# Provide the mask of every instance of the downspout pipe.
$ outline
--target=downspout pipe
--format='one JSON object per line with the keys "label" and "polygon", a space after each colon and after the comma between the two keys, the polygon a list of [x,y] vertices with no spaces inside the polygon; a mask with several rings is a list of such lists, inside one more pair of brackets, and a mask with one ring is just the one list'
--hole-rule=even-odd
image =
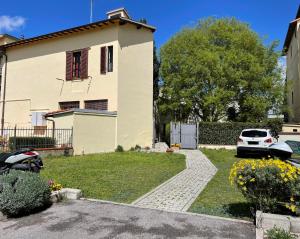
{"label": "downspout pipe", "polygon": [[45,117],[46,121],[50,121],[52,124],[52,137],[54,140],[55,136],[55,120],[54,119],[50,119],[47,117]]}
{"label": "downspout pipe", "polygon": [[[1,83],[1,87],[3,90],[3,94],[2,107],[1,124],[1,136],[5,135],[4,134],[4,125],[5,109],[6,93],[6,89],[7,71],[7,67],[8,57],[6,53],[5,48],[0,48],[0,55],[5,57],[5,63],[4,61],[5,67],[5,71],[3,80],[1,79],[0,85]],[[0,99],[1,97],[1,91],[0,93]],[[3,83],[3,89],[2,86],[2,81]]]}

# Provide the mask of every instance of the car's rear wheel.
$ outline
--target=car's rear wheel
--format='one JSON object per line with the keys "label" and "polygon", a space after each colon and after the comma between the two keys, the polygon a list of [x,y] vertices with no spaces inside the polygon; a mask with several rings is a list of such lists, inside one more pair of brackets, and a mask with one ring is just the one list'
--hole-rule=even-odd
{"label": "car's rear wheel", "polygon": [[244,158],[245,157],[245,153],[243,152],[240,151],[242,150],[237,149],[237,157],[240,158]]}

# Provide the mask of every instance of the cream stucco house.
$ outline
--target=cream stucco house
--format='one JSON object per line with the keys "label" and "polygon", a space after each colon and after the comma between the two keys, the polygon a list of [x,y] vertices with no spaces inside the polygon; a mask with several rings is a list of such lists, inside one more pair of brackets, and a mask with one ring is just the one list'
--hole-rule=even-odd
{"label": "cream stucco house", "polygon": [[287,73],[286,77],[288,85],[288,92],[287,99],[288,105],[292,112],[289,116],[289,122],[294,123],[300,123],[300,46],[299,48],[300,40],[300,34],[299,30],[300,20],[300,6],[297,13],[297,14],[294,20],[290,22],[288,30],[285,41],[284,46],[283,52],[286,57],[287,69]]}
{"label": "cream stucco house", "polygon": [[50,123],[45,118],[54,120],[57,128],[68,128],[73,127],[74,133],[73,143],[75,154],[100,152],[114,150],[117,145],[121,145],[126,149],[136,145],[151,146],[153,138],[152,94],[153,88],[153,37],[154,27],[132,20],[124,8],[107,12],[107,19],[89,24],[44,35],[12,42],[1,46],[3,68],[2,66],[1,99],[2,127],[9,127],[18,126],[47,127]]}

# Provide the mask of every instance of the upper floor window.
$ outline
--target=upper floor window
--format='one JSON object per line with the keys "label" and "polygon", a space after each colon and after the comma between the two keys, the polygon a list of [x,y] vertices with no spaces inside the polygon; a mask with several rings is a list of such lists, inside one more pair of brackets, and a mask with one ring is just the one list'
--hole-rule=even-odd
{"label": "upper floor window", "polygon": [[109,47],[104,46],[106,47],[101,47],[101,53],[100,66],[100,70],[101,74],[106,74],[108,72],[113,72],[113,46],[107,46]]}
{"label": "upper floor window", "polygon": [[81,74],[80,75],[81,65],[81,51],[77,52],[73,52],[73,57],[72,74],[73,78],[80,78]]}
{"label": "upper floor window", "polygon": [[89,78],[88,77],[88,48],[83,49],[74,51],[70,51],[66,53],[66,80],[83,79]]}
{"label": "upper floor window", "polygon": [[106,99],[104,100],[88,100],[84,102],[85,104],[85,109],[100,110],[107,111],[108,109],[108,100]]}
{"label": "upper floor window", "polygon": [[113,46],[110,46],[106,49],[108,49],[108,63],[107,61],[108,67],[108,72],[112,72],[113,70]]}
{"label": "upper floor window", "polygon": [[67,110],[76,108],[76,109],[80,108],[80,102],[78,101],[68,101],[64,102],[59,102],[59,106],[61,110]]}

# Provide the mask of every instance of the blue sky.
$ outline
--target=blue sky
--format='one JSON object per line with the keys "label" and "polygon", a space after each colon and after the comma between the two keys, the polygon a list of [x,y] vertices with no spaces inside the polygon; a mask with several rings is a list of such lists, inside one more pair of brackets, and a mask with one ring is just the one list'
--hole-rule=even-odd
{"label": "blue sky", "polygon": [[[233,16],[241,20],[250,24],[252,28],[262,36],[268,36],[266,43],[275,40],[280,40],[280,47],[282,46],[289,22],[295,17],[300,0],[193,0],[131,0],[94,0],[94,20],[101,20],[105,18],[105,12],[115,8],[125,7],[133,19],[147,18],[148,23],[157,27],[157,31],[155,34],[155,39],[158,46],[164,44],[170,37],[181,29],[186,26],[190,26],[196,23],[198,19],[210,16],[222,17]],[[0,16],[0,33],[8,33],[17,36],[23,35],[27,38],[87,23],[89,22],[89,16],[90,0],[45,0],[43,1],[39,0],[15,1],[1,1]]]}

